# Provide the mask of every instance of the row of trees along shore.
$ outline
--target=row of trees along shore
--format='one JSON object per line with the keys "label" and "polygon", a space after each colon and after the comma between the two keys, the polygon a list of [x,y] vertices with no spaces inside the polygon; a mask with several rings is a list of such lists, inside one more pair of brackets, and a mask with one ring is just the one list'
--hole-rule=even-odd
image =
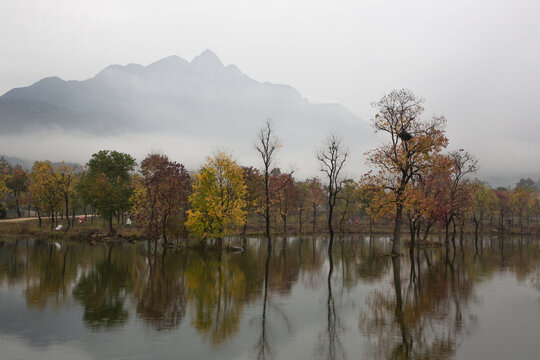
{"label": "row of trees along shore", "polygon": [[168,241],[183,239],[214,240],[218,245],[226,235],[264,232],[269,238],[271,231],[297,234],[322,232],[320,225],[323,216],[331,237],[335,232],[376,231],[393,226],[393,254],[399,253],[404,224],[409,229],[411,250],[435,232],[443,237],[446,244],[455,244],[456,233],[461,240],[464,232],[504,231],[537,232],[540,212],[540,193],[532,179],[522,179],[512,188],[494,188],[473,177],[478,165],[475,157],[463,150],[445,152],[449,142],[445,134],[445,117],[435,116],[428,119],[422,118],[423,100],[407,90],[393,90],[373,104],[377,112],[373,120],[375,131],[385,134],[387,142],[365,154],[371,171],[358,180],[343,178],[342,171],[348,158],[348,150],[339,135],[330,134],[317,154],[323,176],[299,181],[292,172],[283,172],[273,165],[281,145],[269,119],[256,135],[256,149],[261,159],[261,168],[239,165],[230,154],[219,152],[208,157],[204,165],[194,174],[190,174],[184,166],[160,154],[149,154],[138,167],[135,159],[128,154],[105,150],[95,153],[85,166],[36,161],[30,171],[0,160],[0,216],[6,217],[6,209],[12,209],[17,216],[37,216],[41,228],[44,217],[50,219],[51,230],[60,222],[65,223],[64,232],[76,225],[76,215],[99,215],[108,225],[110,235],[115,233],[114,222],[123,223],[130,218],[146,238]]}

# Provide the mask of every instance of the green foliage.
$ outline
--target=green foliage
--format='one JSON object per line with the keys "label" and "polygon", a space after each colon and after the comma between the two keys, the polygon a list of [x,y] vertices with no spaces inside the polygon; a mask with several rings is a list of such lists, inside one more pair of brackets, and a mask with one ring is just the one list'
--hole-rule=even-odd
{"label": "green foliage", "polygon": [[81,181],[79,187],[86,201],[97,210],[101,215],[109,220],[110,228],[110,232],[113,233],[112,222],[113,216],[130,208],[130,198],[133,192],[131,173],[136,165],[135,159],[128,154],[113,151],[103,150],[94,154],[88,163],[88,171]]}

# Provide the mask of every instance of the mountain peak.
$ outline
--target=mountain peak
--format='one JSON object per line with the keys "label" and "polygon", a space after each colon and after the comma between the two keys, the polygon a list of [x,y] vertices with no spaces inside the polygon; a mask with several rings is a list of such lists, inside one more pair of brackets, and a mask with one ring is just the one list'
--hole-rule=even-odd
{"label": "mountain peak", "polygon": [[177,70],[182,68],[188,64],[187,60],[175,55],[170,56],[157,61],[147,66],[147,69],[157,69],[165,72],[169,72]]}
{"label": "mountain peak", "polygon": [[224,67],[218,56],[215,53],[208,49],[205,49],[201,54],[197,56],[192,60],[191,64],[196,65],[208,66],[215,67]]}

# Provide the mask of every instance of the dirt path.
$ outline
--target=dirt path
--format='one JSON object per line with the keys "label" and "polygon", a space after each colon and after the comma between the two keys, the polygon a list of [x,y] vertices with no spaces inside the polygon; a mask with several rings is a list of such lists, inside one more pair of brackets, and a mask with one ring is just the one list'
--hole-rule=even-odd
{"label": "dirt path", "polygon": [[0,219],[0,223],[9,223],[22,222],[34,220],[38,220],[38,218],[36,217],[25,217],[27,218],[22,218],[4,219]]}
{"label": "dirt path", "polygon": [[[23,218],[4,219],[0,219],[0,224],[3,223],[10,223],[23,222],[27,221],[38,220],[38,218],[36,217],[21,217]],[[42,217],[43,220],[47,220],[50,218],[46,217]],[[89,218],[96,215],[87,215],[88,219]],[[75,215],[76,217],[83,216],[85,215]]]}

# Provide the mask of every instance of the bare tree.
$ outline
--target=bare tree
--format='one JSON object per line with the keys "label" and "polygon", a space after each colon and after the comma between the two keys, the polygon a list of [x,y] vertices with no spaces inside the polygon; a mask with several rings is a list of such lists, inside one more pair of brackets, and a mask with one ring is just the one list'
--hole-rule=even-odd
{"label": "bare tree", "polygon": [[271,120],[267,119],[264,126],[260,130],[257,136],[256,144],[256,148],[260,155],[263,161],[264,188],[265,190],[264,197],[264,216],[266,224],[266,234],[268,241],[268,248],[271,249],[270,224],[270,211],[271,193],[269,184],[270,178],[270,174],[274,160],[274,154],[281,146],[277,137],[273,135],[273,128]]}
{"label": "bare tree", "polygon": [[348,156],[348,149],[344,146],[342,138],[333,133],[330,133],[327,138],[321,150],[317,154],[317,158],[321,164],[321,171],[326,174],[328,181],[327,187],[328,205],[328,228],[331,240],[330,247],[332,244],[334,232],[332,225],[333,214],[338,195],[342,189],[343,184],[343,180],[340,175],[344,164]]}

